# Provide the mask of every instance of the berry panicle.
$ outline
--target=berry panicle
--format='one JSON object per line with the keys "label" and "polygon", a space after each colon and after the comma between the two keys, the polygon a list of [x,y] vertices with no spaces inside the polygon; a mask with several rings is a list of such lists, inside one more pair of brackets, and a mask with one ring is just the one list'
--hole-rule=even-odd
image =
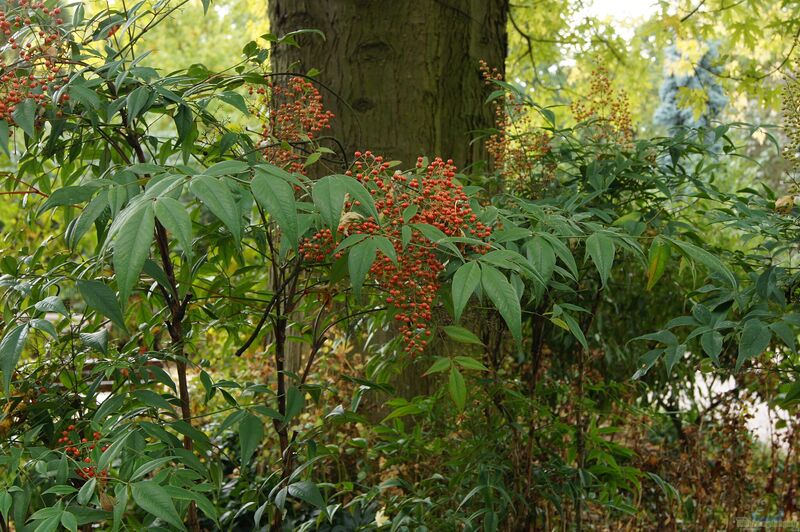
{"label": "berry panicle", "polygon": [[406,353],[416,354],[424,351],[431,333],[432,306],[440,284],[439,276],[444,269],[446,259],[418,230],[412,230],[410,242],[403,244],[403,228],[415,224],[429,224],[448,236],[472,238],[482,243],[473,245],[459,244],[461,250],[486,254],[492,229],[478,220],[461,185],[454,181],[456,170],[452,160],[435,159],[427,165],[422,157],[418,158],[415,171],[410,173],[392,172],[389,163],[367,151],[355,153],[356,159],[351,170],[346,173],[361,182],[373,196],[380,220],[358,215],[348,216],[358,204],[352,200],[346,203],[342,222],[335,233],[328,229],[321,230],[301,244],[301,252],[306,260],[313,261],[335,260],[341,258],[344,252],[334,252],[338,242],[349,235],[360,234],[386,237],[393,245],[398,261],[380,253],[368,272],[383,292],[385,301],[395,312],[395,318],[400,324]]}

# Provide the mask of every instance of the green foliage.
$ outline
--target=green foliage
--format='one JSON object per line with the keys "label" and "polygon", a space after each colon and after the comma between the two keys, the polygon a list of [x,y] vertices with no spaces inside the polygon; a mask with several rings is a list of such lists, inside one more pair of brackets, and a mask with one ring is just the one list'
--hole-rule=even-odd
{"label": "green foliage", "polygon": [[[670,521],[700,519],[693,497],[671,485],[683,482],[674,468],[654,468],[642,458],[657,445],[681,456],[691,443],[686,425],[701,426],[711,414],[694,404],[681,413],[678,398],[694,392],[699,371],[719,375],[795,417],[800,403],[797,337],[796,208],[777,209],[776,194],[767,186],[734,191],[716,179],[739,154],[731,137],[753,128],[728,126],[663,138],[598,136],[609,125],[601,117],[574,126],[524,97],[516,101],[544,118],[544,129],[523,131],[548,147],[527,155],[525,174],[456,175],[446,183],[487,231],[483,237],[452,230],[413,201],[394,219],[386,216],[378,185],[351,176],[352,168],[329,168],[316,144],[251,133],[266,128],[255,111],[269,87],[261,67],[270,52],[255,41],[246,45],[242,62],[177,65],[149,61],[154,41],[170,43],[193,16],[176,15],[179,5],[156,1],[133,6],[71,7],[64,26],[63,86],[44,107],[25,99],[0,126],[0,143],[9,145],[7,190],[27,231],[8,231],[0,264],[3,307],[0,367],[3,377],[0,424],[0,517],[17,530],[138,529],[378,528],[479,529],[565,528],[589,515],[632,527]],[[405,307],[390,304],[379,267],[396,267],[414,247],[430,251],[431,261],[419,269],[440,265],[428,323],[416,323],[410,335],[430,332],[431,341],[416,357],[403,352],[405,338],[393,323]],[[546,16],[561,34],[573,34],[566,15],[552,9],[529,17]],[[408,370],[426,393],[403,396],[401,377]],[[222,23],[210,4],[187,5],[212,17],[198,27]],[[428,161],[398,175],[410,182],[423,177]],[[278,46],[297,44],[291,34],[260,39]],[[374,221],[374,232],[349,232],[361,219]],[[276,145],[294,157],[291,164],[271,156]],[[758,379],[767,369],[780,376],[775,382]],[[557,49],[547,46],[541,52],[557,62]],[[414,277],[399,288],[419,291]],[[733,416],[708,421],[726,428]],[[331,236],[321,249],[314,235]],[[723,147],[711,151],[704,135]]]}

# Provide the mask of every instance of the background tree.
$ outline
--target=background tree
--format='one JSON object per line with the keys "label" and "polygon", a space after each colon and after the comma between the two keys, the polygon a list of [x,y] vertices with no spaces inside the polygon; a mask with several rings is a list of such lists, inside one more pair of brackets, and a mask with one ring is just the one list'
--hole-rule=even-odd
{"label": "background tree", "polygon": [[337,116],[332,125],[331,136],[340,140],[347,158],[355,151],[366,147],[391,159],[413,162],[420,154],[437,155],[453,159],[459,168],[484,160],[486,154],[482,143],[469,143],[476,131],[493,127],[493,113],[484,103],[487,93],[479,68],[480,59],[503,70],[507,47],[506,22],[509,6],[508,0],[459,0],[453,1],[415,0],[411,2],[338,0],[273,0],[268,4],[272,33],[279,35],[302,29],[318,29],[326,36],[307,34],[298,37],[299,47],[282,46],[273,51],[272,64],[274,73],[319,71],[318,80],[337,97],[327,97],[328,108]]}

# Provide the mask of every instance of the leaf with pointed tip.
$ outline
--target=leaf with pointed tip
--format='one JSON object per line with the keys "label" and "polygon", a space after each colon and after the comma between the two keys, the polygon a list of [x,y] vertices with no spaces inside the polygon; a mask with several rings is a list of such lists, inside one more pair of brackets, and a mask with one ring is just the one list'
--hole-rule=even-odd
{"label": "leaf with pointed tip", "polygon": [[41,312],[55,312],[67,316],[68,312],[63,302],[59,296],[49,296],[34,304],[35,309]]}
{"label": "leaf with pointed tip", "polygon": [[423,375],[426,376],[435,373],[444,371],[449,369],[452,363],[450,359],[445,357],[439,357]]}
{"label": "leaf with pointed tip", "polygon": [[249,171],[249,165],[244,162],[236,160],[226,160],[215,164],[203,171],[203,174],[209,176],[235,175]]}
{"label": "leaf with pointed tip", "polygon": [[475,262],[469,262],[462,265],[454,274],[452,286],[452,293],[454,316],[455,320],[459,321],[462,313],[466,305],[480,283],[481,277],[481,272],[479,264]]}
{"label": "leaf with pointed tip", "polygon": [[347,190],[343,182],[335,176],[326,176],[315,182],[312,191],[312,197],[314,204],[319,210],[324,224],[333,231],[337,230],[342,211]]}
{"label": "leaf with pointed tip", "polygon": [[357,298],[360,297],[361,289],[366,276],[375,260],[377,252],[377,244],[373,238],[367,238],[352,247],[349,252],[348,259],[348,266],[353,293]]}
{"label": "leaf with pointed tip", "polygon": [[113,261],[120,301],[126,302],[132,289],[137,283],[145,261],[149,254],[153,236],[155,216],[152,202],[148,201],[138,205],[136,211],[131,214],[120,228],[114,243]]}
{"label": "leaf with pointed tip", "polygon": [[768,346],[771,340],[772,334],[769,328],[762,322],[756,319],[749,319],[744,326],[741,335],[735,367],[737,371],[741,368],[745,361],[752,359],[760,355]]}
{"label": "leaf with pointed tip", "polygon": [[468,369],[482,371],[491,371],[483,363],[476,359],[464,356],[454,356],[454,361],[464,369]]}
{"label": "leaf with pointed tip", "polygon": [[112,289],[102,282],[97,280],[77,280],[77,286],[79,291],[86,302],[87,305],[109,319],[123,331],[127,330],[125,324],[123,315],[118,301]]}
{"label": "leaf with pointed tip", "polygon": [[35,125],[36,105],[32,99],[27,99],[17,105],[16,108],[12,114],[14,121],[28,136],[33,137],[35,136]]}
{"label": "leaf with pointed tip", "polygon": [[191,260],[192,254],[192,226],[188,211],[182,203],[174,199],[167,196],[160,196],[155,203],[155,214],[160,223],[177,239],[187,257]]}
{"label": "leaf with pointed tip", "polygon": [[669,243],[658,237],[651,243],[648,254],[648,260],[647,281],[646,290],[651,290],[663,275],[670,257],[670,248]]}
{"label": "leaf with pointed tip", "polygon": [[242,467],[246,467],[259,443],[262,441],[264,433],[264,424],[258,417],[247,412],[239,424],[239,436]]}
{"label": "leaf with pointed tip", "polygon": [[299,224],[294,189],[287,181],[260,168],[256,168],[256,174],[251,183],[251,191],[258,204],[273,218],[292,247],[297,250],[299,238]]}
{"label": "leaf with pointed tip", "polygon": [[670,375],[673,368],[676,363],[682,359],[685,353],[686,348],[686,344],[681,344],[677,345],[668,347],[665,351],[665,361],[667,368],[667,374]]}
{"label": "leaf with pointed tip", "polygon": [[376,223],[380,223],[380,219],[371,194],[367,190],[359,181],[352,177],[343,175],[339,175],[338,177],[343,183],[345,189],[351,200],[360,202],[360,208],[366,211],[373,218]]}
{"label": "leaf with pointed tip", "polygon": [[206,175],[201,175],[193,178],[190,183],[189,187],[192,193],[202,201],[208,208],[228,229],[234,236],[238,242],[241,236],[241,223],[239,209],[231,191],[226,184],[222,181]]}
{"label": "leaf with pointed tip", "polygon": [[171,498],[165,489],[155,481],[142,481],[131,484],[131,489],[134,501],[140,508],[169,524],[181,530],[186,530]]}
{"label": "leaf with pointed tip", "polygon": [[108,332],[106,329],[102,329],[94,333],[80,333],[80,339],[83,344],[104,354],[107,354],[108,336]]}
{"label": "leaf with pointed tip", "polygon": [[700,339],[701,345],[704,351],[713,361],[718,367],[719,363],[719,354],[721,353],[723,345],[723,338],[722,334],[714,330],[715,331],[710,331],[703,334]]}
{"label": "leaf with pointed tip", "polygon": [[9,395],[11,379],[17,363],[21,354],[27,338],[29,328],[27,324],[22,324],[16,326],[9,330],[0,343],[0,370],[3,374],[3,386],[5,395]]}
{"label": "leaf with pointed tip", "polygon": [[451,366],[448,381],[448,391],[454,403],[459,410],[463,410],[465,406],[467,393],[466,386],[463,376],[455,366]]}
{"label": "leaf with pointed tip", "polygon": [[65,236],[69,247],[75,249],[79,241],[108,207],[108,198],[107,194],[101,194],[92,199],[73,223],[71,223]]}
{"label": "leaf with pointed tip", "polygon": [[483,345],[480,339],[471,331],[462,327],[456,326],[444,326],[443,329],[448,336],[457,342],[469,344]]}
{"label": "leaf with pointed tip", "polygon": [[292,496],[312,505],[324,511],[326,506],[321,493],[317,485],[310,481],[301,481],[288,485],[288,493]]}
{"label": "leaf with pointed tip", "polygon": [[678,247],[687,258],[694,261],[702,264],[712,271],[718,273],[724,277],[732,287],[736,288],[738,285],[736,278],[729,268],[725,265],[713,254],[693,244],[675,239],[667,239]]}
{"label": "leaf with pointed tip", "polygon": [[515,338],[519,344],[522,340],[521,325],[521,311],[519,299],[515,290],[511,284],[501,272],[492,266],[482,265],[481,280],[484,293],[488,296],[505,321],[514,338]]}
{"label": "leaf with pointed tip", "polygon": [[600,275],[601,283],[605,287],[607,281],[614,261],[615,247],[613,240],[603,233],[594,233],[586,239],[586,255],[591,258]]}

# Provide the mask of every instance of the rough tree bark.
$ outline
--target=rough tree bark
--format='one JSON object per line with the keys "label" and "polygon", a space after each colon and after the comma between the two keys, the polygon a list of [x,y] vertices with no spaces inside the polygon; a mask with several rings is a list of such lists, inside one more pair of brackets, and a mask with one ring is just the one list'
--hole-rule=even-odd
{"label": "rough tree bark", "polygon": [[419,155],[451,157],[461,169],[486,159],[483,142],[470,143],[475,131],[493,126],[493,112],[484,102],[487,94],[479,68],[481,58],[494,67],[503,68],[507,46],[506,23],[509,0],[269,0],[269,15],[272,32],[279,36],[298,29],[318,29],[325,33],[326,41],[311,33],[299,37],[300,47],[280,46],[273,50],[272,65],[274,72],[306,72],[313,68],[321,71],[317,79],[339,97],[325,94],[326,106],[336,114],[331,134],[343,144],[347,157],[351,159],[354,151],[367,149],[410,166]]}

